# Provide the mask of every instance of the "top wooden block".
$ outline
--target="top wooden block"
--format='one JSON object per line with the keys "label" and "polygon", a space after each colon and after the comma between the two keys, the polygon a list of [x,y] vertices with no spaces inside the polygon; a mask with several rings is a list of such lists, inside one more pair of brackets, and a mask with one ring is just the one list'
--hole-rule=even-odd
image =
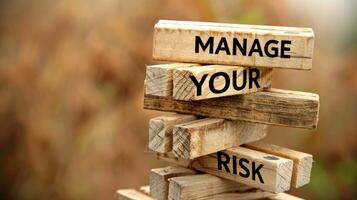
{"label": "top wooden block", "polygon": [[262,67],[295,69],[306,70],[311,70],[312,66],[312,61],[314,41],[314,34],[311,28],[282,27],[232,24],[183,21],[161,20],[154,26],[154,34],[153,55],[154,59],[159,60],[185,62],[214,64],[237,65]]}

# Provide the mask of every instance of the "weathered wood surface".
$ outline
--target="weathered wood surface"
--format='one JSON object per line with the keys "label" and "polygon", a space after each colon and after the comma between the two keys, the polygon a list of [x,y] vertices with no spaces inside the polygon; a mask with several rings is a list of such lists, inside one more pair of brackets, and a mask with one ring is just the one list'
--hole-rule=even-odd
{"label": "weathered wood surface", "polygon": [[154,154],[155,154],[156,159],[161,160],[177,165],[184,167],[190,167],[192,163],[192,160],[185,159],[179,158],[178,158],[171,152],[166,153],[150,152]]}
{"label": "weathered wood surface", "polygon": [[[253,150],[243,147],[236,147],[191,160],[179,159],[175,159],[174,155],[170,154],[156,154],[158,159],[162,159],[172,163],[190,168],[216,176],[231,180],[256,188],[271,192],[277,193],[287,191],[290,189],[291,180],[293,168],[293,162],[294,161],[277,156]],[[222,165],[222,161],[224,164],[226,160],[228,166]],[[242,169],[241,164],[246,167]],[[254,170],[257,173],[253,173]]]}
{"label": "weathered wood surface", "polygon": [[200,64],[180,63],[170,63],[168,64],[150,65],[146,66],[146,70],[145,87],[145,93],[148,94],[158,96],[172,96],[173,84],[172,79],[173,81],[173,69],[181,67],[182,67],[196,66]]}
{"label": "weathered wood surface", "polygon": [[[260,152],[241,147],[236,147],[234,148],[228,149],[222,152],[229,156],[227,158],[221,157],[221,160],[225,159],[229,159],[228,167],[219,164],[219,159],[218,157],[220,152],[198,158],[192,162],[191,167],[196,170],[224,178],[236,181],[252,187],[261,189],[263,190],[277,193],[287,191],[290,189],[291,179],[293,167],[293,161],[273,155]],[[253,173],[253,168],[259,169],[260,175]],[[249,171],[243,170],[241,164],[246,166]],[[238,163],[245,159],[247,162]],[[236,163],[234,162],[234,158],[236,158]],[[221,169],[218,167],[221,166]]]}
{"label": "weathered wood surface", "polygon": [[183,67],[174,69],[173,72],[173,98],[179,100],[184,100],[188,101],[193,100],[199,100],[233,95],[253,93],[271,87],[272,68],[254,68],[235,66],[206,65],[206,66]]}
{"label": "weathered wood surface", "polygon": [[270,197],[274,197],[276,195],[273,193],[264,191],[257,189],[251,189],[249,190],[240,192],[240,191],[231,192],[227,192],[213,195],[199,198],[195,199],[196,200],[250,200],[263,199],[267,198],[270,199]]}
{"label": "weathered wood surface", "polygon": [[158,200],[167,200],[169,187],[169,183],[168,179],[174,177],[190,175],[197,174],[197,172],[193,170],[187,168],[179,167],[169,166],[163,168],[151,169],[150,174],[150,193],[152,197]]}
{"label": "weathered wood surface", "polygon": [[205,118],[181,124],[175,125],[173,129],[173,153],[177,158],[191,159],[206,155],[237,146],[262,139],[267,135],[267,125],[247,122],[235,120],[235,121],[213,118]]}
{"label": "weathered wood surface", "polygon": [[172,133],[174,125],[191,121],[197,119],[194,115],[174,114],[169,114],[161,116],[150,119],[149,124],[149,143],[148,148],[156,152],[163,153],[164,153],[168,152],[172,150]]}
{"label": "weathered wood surface", "polygon": [[[246,189],[243,185],[243,187],[239,189],[239,191],[230,192],[226,192],[209,196],[201,197],[193,199],[191,200],[238,200],[236,199],[243,200],[253,200],[257,199],[276,200],[302,200],[304,199],[285,193],[280,193],[276,194],[264,191],[257,189],[252,189],[248,187]],[[152,200],[156,199],[147,194],[143,194],[133,189],[125,189],[123,190],[117,190],[116,195],[118,200]]]}
{"label": "weathered wood surface", "polygon": [[309,154],[293,150],[275,145],[270,144],[263,142],[260,141],[251,143],[243,145],[245,146],[245,147],[259,151],[275,155],[289,159],[294,161],[293,168],[294,166],[292,177],[292,187],[297,188],[298,188],[310,182],[310,178],[312,167],[313,160],[313,156]]}
{"label": "weathered wood surface", "polygon": [[319,108],[319,95],[311,93],[293,91],[276,89],[268,89],[268,90],[245,95],[238,95],[227,97],[216,98],[198,101],[181,101],[166,97],[161,97],[149,95],[145,95],[144,100],[144,108],[149,109],[165,111],[178,112],[216,118],[222,118],[234,120],[240,120],[274,125],[294,127],[312,129],[317,127]]}
{"label": "weathered wood surface", "polygon": [[[157,60],[198,63],[217,64],[236,65],[293,69],[310,70],[312,67],[312,62],[314,42],[314,34],[312,28],[283,27],[231,24],[183,21],[161,20],[154,26],[153,51],[153,58]],[[247,51],[245,55],[236,44],[234,44],[234,39]],[[203,46],[197,46],[197,37],[201,40]],[[290,43],[284,47],[280,45],[287,42]],[[279,51],[275,56],[271,56],[276,50]],[[284,48],[287,57],[282,55]],[[251,49],[258,50],[251,54]],[[275,41],[276,44],[271,45],[271,41]],[[234,53],[233,47],[237,51]],[[202,49],[204,45],[206,49]],[[246,44],[243,43],[246,39]],[[263,51],[260,54],[259,50]]]}
{"label": "weathered wood surface", "polygon": [[132,189],[121,189],[123,190],[119,190],[116,192],[117,200],[155,200],[155,199],[136,190]]}
{"label": "weathered wood surface", "polygon": [[221,193],[228,192],[236,191],[242,188],[247,187],[245,186],[229,180],[227,180],[207,174],[200,174],[198,175],[194,175],[178,177],[170,178],[169,181],[169,194],[168,198],[171,200],[194,200],[213,195]]}
{"label": "weathered wood surface", "polygon": [[277,194],[271,197],[267,198],[269,200],[303,200],[303,199],[286,193],[280,193],[278,194]]}

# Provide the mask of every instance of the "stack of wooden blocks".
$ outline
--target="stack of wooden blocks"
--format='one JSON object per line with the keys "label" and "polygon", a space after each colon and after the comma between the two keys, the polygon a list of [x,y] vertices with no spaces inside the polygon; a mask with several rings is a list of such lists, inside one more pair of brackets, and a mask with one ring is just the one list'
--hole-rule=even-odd
{"label": "stack of wooden blocks", "polygon": [[315,129],[318,122],[319,98],[317,94],[270,88],[273,68],[307,70],[311,70],[314,38],[313,29],[287,27],[261,26],[161,20],[155,25],[154,34],[153,55],[155,60],[178,62],[174,63],[147,66],[146,71],[144,108],[176,113],[167,114],[151,119],[149,123],[149,149],[154,152],[157,158],[169,162],[171,166],[150,170],[150,186],[143,187],[141,192],[134,190],[117,190],[118,199],[198,200],[219,199],[301,199],[285,193],[292,188],[298,188],[309,183],[313,159],[312,155],[260,141],[267,135],[268,125]]}

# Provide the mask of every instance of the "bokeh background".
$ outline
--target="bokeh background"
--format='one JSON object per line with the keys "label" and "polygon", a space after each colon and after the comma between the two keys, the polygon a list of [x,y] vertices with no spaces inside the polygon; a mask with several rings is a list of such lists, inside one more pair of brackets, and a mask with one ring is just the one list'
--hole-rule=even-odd
{"label": "bokeh background", "polygon": [[49,1],[31,0],[2,0],[0,4],[0,193],[0,199],[114,199],[115,190],[121,188],[137,188],[148,183],[148,169],[167,165],[147,153],[148,130],[148,119],[163,113],[143,110],[143,86],[146,64],[154,64],[152,57],[152,36],[154,24],[160,19],[172,19],[291,26],[313,27],[316,37],[312,71],[274,70],[273,87],[319,93],[321,103],[319,125],[317,130],[304,130],[293,128],[271,127],[267,141],[313,154],[315,160],[310,184],[290,193],[309,199],[357,199],[357,193],[357,56],[357,24],[356,1],[325,0],[275,1],[239,0],[202,1],[174,0],[100,0],[53,0]]}

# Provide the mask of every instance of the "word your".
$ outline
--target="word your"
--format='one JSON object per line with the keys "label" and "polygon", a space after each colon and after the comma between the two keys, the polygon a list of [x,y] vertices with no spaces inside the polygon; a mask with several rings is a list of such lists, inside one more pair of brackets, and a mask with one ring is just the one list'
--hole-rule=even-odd
{"label": "word your", "polygon": [[[257,165],[254,161],[252,161],[250,166],[250,160],[243,158],[239,158],[241,159],[237,160],[237,157],[233,155],[232,158],[227,154],[223,152],[217,152],[218,166],[218,170],[223,171],[223,168],[227,173],[231,173],[235,175],[238,175],[244,178],[248,178],[251,176],[252,180],[255,181],[257,176],[259,179],[260,183],[264,183],[264,181],[260,173],[260,170],[265,166],[262,164]],[[239,164],[239,168],[242,170],[238,170],[238,166]],[[231,168],[228,166],[231,165]],[[250,168],[251,166],[251,171],[250,172]]]}
{"label": "word your", "polygon": [[[229,89],[231,80],[230,75],[225,72],[217,72],[211,75],[209,79],[209,88],[212,92],[216,94],[220,94],[225,92]],[[234,89],[238,91],[243,89],[246,87],[247,81],[247,71],[245,68],[242,73],[243,73],[242,84],[240,85],[237,84],[238,80],[237,76],[237,72],[235,69],[232,73],[232,85]],[[249,68],[249,72],[248,76],[249,82],[249,88],[253,88],[253,82],[257,88],[261,88],[258,82],[258,79],[260,75],[260,71],[258,69],[254,68]],[[202,94],[202,86],[207,78],[209,74],[204,74],[200,80],[199,79],[198,81],[196,77],[191,75],[190,78],[196,87],[197,89],[197,96],[201,96]],[[220,77],[223,77],[225,81],[223,88],[219,88],[217,89],[214,84],[215,80]]]}
{"label": "word your", "polygon": [[211,36],[204,44],[200,36],[195,36],[195,53],[200,53],[200,49],[205,52],[208,47],[209,50],[209,54],[218,54],[223,51],[227,55],[237,55],[237,49],[239,49],[240,54],[244,56],[252,56],[254,52],[261,57],[265,56],[273,58],[276,57],[286,58],[290,58],[290,55],[288,55],[289,50],[290,52],[290,47],[286,46],[291,44],[291,40],[281,40],[281,43],[277,40],[270,40],[266,41],[263,45],[263,50],[259,39],[254,39],[250,47],[247,47],[247,38],[243,38],[243,40],[241,43],[237,38],[233,38],[229,46],[226,37],[221,37],[218,43],[218,45],[214,46],[216,44],[214,40],[215,38]]}

